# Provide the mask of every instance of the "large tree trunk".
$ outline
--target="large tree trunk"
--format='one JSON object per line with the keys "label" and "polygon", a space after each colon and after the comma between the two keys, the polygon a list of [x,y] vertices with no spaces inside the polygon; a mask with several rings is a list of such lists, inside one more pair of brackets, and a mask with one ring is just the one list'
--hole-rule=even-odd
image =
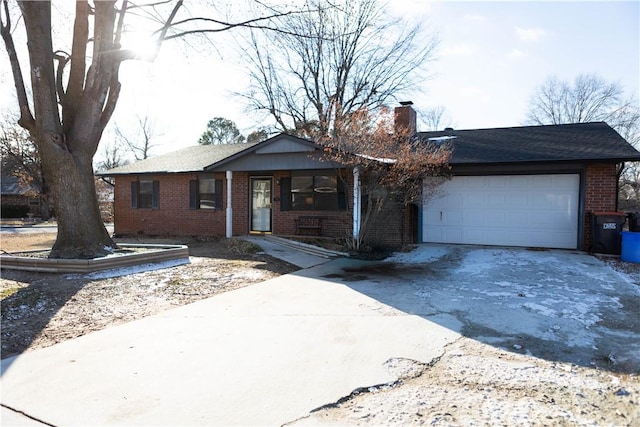
{"label": "large tree trunk", "polygon": [[[26,105],[22,103],[21,125],[28,129],[38,148],[42,164],[43,178],[49,187],[58,221],[58,235],[50,256],[54,258],[92,258],[107,254],[114,245],[101,220],[94,182],[92,161],[106,122],[101,119],[108,92],[116,93],[109,83],[113,74],[112,64],[101,58],[94,58],[94,69],[83,88],[86,36],[85,32],[89,10],[86,2],[77,2],[78,11],[74,35],[74,52],[77,45],[81,47],[76,62],[72,62],[71,77],[66,92],[57,88],[54,67],[54,53],[51,34],[51,4],[25,1],[20,3],[23,14],[28,39],[33,101],[35,115],[31,116]],[[112,4],[103,2],[96,5],[103,12],[97,15],[107,23],[100,22],[108,35],[112,35],[112,26],[115,19]],[[113,40],[104,37],[97,30],[94,44],[107,45]],[[95,47],[94,55],[100,56],[101,49]]]}
{"label": "large tree trunk", "polygon": [[[102,221],[95,186],[91,158],[78,153],[72,154],[67,152],[60,154],[66,158],[63,163],[47,158],[45,168],[53,197],[55,212],[58,225],[57,238],[50,255],[51,258],[93,258],[104,255],[109,252],[115,246]],[[65,164],[64,168],[58,168],[57,164]]]}

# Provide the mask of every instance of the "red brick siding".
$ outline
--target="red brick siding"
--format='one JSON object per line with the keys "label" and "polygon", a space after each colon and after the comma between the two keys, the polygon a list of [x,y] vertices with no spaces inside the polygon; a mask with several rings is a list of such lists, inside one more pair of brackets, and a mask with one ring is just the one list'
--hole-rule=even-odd
{"label": "red brick siding", "polygon": [[[233,235],[238,236],[247,235],[249,232],[249,174],[245,172],[234,172],[232,178],[232,210],[233,222],[232,220]],[[227,208],[227,183],[225,174],[224,191],[224,207]],[[220,235],[226,235],[226,229],[224,225]],[[226,222],[226,210],[222,214]]]}
{"label": "red brick siding", "polygon": [[[210,210],[200,209],[194,210],[189,208],[189,181],[198,177],[194,174],[165,174],[145,178],[159,181],[159,209],[139,209],[131,208],[131,182],[139,179],[134,176],[120,176],[116,177],[114,200],[115,207],[114,211],[115,221],[114,226],[116,235],[126,235],[141,234],[157,236],[213,236],[225,234],[225,210]],[[216,174],[215,179],[224,179],[223,174]]]}
{"label": "red brick siding", "polygon": [[[214,178],[224,180],[223,191],[223,210],[189,210],[189,181],[197,178],[197,174],[167,174],[145,177],[144,179],[160,181],[159,209],[131,209],[131,182],[137,180],[137,176],[117,176],[114,197],[115,213],[115,235],[129,235],[142,234],[158,236],[226,236],[227,183],[225,173],[219,173]],[[349,211],[280,211],[280,178],[289,176],[289,172],[275,172],[273,176],[272,199],[272,232],[277,235],[296,235],[294,219],[300,216],[319,216],[324,217],[322,235],[328,237],[342,238],[352,233],[352,221],[351,210],[353,203],[351,181],[346,191]],[[233,235],[247,235],[250,231],[250,205],[249,172],[234,172],[232,182]]]}
{"label": "red brick siding", "polygon": [[367,235],[367,239],[373,246],[390,247],[398,248],[411,243],[416,243],[414,236],[417,234],[416,227],[417,218],[413,217],[411,206],[400,207],[394,206],[379,214],[378,213]]}
{"label": "red brick siding", "polygon": [[616,207],[617,187],[617,181],[616,164],[612,163],[599,164],[588,164],[586,168],[585,179],[584,239],[583,250],[587,250],[590,248],[592,239],[592,212],[610,212],[615,211]]}
{"label": "red brick siding", "polygon": [[[115,209],[115,234],[122,235],[144,234],[166,236],[224,236],[226,232],[226,210],[227,190],[225,173],[218,173],[215,178],[224,180],[223,210],[189,210],[189,180],[198,178],[196,174],[167,174],[146,178],[160,181],[160,209],[131,209],[130,204],[130,183],[138,178],[134,176],[117,176],[114,199]],[[291,176],[287,170],[273,173],[272,206],[273,233],[277,235],[295,235],[294,219],[300,216],[320,216],[324,218],[322,234],[328,237],[342,238],[352,235],[353,182],[350,174],[346,191],[348,211],[280,211],[280,178]],[[587,251],[591,244],[591,211],[614,211],[616,206],[616,191],[617,185],[616,164],[587,164],[585,176],[585,208],[583,249]],[[374,241],[379,244],[398,246],[412,242],[415,234],[414,220],[409,207],[402,212],[390,212],[373,232]],[[249,173],[236,171],[233,175],[233,235],[245,235],[249,233]]]}

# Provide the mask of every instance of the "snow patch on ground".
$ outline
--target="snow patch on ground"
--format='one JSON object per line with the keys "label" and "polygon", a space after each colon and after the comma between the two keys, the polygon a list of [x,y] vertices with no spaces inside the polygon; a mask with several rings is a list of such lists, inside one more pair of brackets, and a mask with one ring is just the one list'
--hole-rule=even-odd
{"label": "snow patch on ground", "polygon": [[446,247],[424,246],[424,245],[416,248],[410,252],[399,252],[386,259],[385,262],[393,263],[412,264],[420,264],[434,261],[446,255],[449,251]]}
{"label": "snow patch on ground", "polygon": [[168,260],[163,262],[142,264],[133,266],[104,270],[82,275],[66,275],[63,277],[70,279],[76,279],[81,277],[94,280],[113,278],[152,271],[174,267],[190,263],[190,259],[180,259],[176,260]]}

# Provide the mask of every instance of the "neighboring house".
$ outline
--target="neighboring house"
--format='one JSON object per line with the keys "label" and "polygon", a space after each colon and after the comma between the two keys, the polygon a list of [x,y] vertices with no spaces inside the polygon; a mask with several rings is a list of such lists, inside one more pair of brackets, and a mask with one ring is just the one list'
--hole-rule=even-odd
{"label": "neighboring house", "polygon": [[2,218],[23,218],[29,216],[40,216],[41,197],[39,196],[40,190],[34,185],[25,184],[17,176],[1,176],[0,181],[1,193],[0,198],[1,214]]}
{"label": "neighboring house", "polygon": [[[420,138],[451,143],[453,148],[451,163],[453,177],[442,186],[438,195],[417,208],[399,212],[377,232],[380,241],[390,245],[418,242],[456,243],[582,249],[588,249],[591,241],[590,213],[594,211],[615,211],[617,195],[617,164],[640,160],[640,154],[605,123],[578,124],[471,130],[451,130],[417,133]],[[115,178],[115,233],[120,235],[143,234],[151,235],[230,236],[257,233],[292,235],[302,232],[296,225],[298,218],[322,217],[320,235],[337,238],[350,236],[359,220],[359,208],[354,212],[354,194],[359,207],[360,189],[354,185],[354,171],[341,169],[317,156],[320,147],[306,140],[282,134],[257,144],[195,146],[107,171],[101,174]],[[415,129],[416,113],[408,102],[396,111],[397,125]]]}

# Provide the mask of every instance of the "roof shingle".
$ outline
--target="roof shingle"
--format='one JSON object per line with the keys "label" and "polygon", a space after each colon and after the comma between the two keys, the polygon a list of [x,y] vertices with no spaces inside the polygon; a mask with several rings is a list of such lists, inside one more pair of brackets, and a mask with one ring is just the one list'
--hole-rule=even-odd
{"label": "roof shingle", "polygon": [[[640,153],[634,148],[612,128],[604,122],[588,123],[465,130],[450,130],[418,133],[418,137],[452,144],[453,152],[450,161],[451,165],[472,164],[520,163],[585,161],[640,161]],[[195,172],[203,171],[212,166],[253,147],[259,143],[251,144],[207,145],[192,146],[170,153],[154,157],[99,173],[105,176],[137,174]],[[261,143],[266,144],[282,136],[282,134]]]}
{"label": "roof shingle", "polygon": [[419,136],[424,139],[451,136],[456,137],[451,139],[453,150],[450,164],[473,164],[568,161],[621,161],[640,160],[640,153],[634,148],[612,128],[604,122],[503,128],[467,130],[456,130],[429,132],[420,132]]}
{"label": "roof shingle", "polygon": [[106,176],[134,174],[159,173],[175,173],[203,171],[206,167],[219,162],[233,155],[249,148],[253,147],[257,143],[245,144],[205,145],[192,146],[166,154],[153,157],[127,165],[108,170],[99,174]]}

